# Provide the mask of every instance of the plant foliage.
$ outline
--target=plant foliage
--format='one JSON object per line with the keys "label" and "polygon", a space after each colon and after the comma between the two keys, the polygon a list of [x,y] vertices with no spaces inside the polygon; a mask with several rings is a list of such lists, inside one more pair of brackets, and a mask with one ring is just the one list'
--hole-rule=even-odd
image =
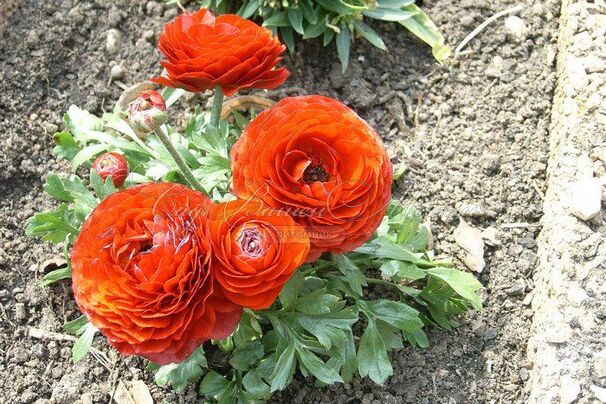
{"label": "plant foliage", "polygon": [[[234,333],[225,340],[216,343],[227,359],[221,364],[210,364],[201,346],[183,363],[160,366],[150,364],[149,369],[156,371],[155,382],[181,390],[190,383],[199,383],[200,394],[220,403],[261,402],[288,385],[296,373],[313,377],[319,386],[350,381],[356,374],[383,385],[393,372],[388,353],[406,343],[424,348],[430,345],[425,330],[429,327],[452,328],[457,326],[456,317],[470,308],[481,309],[482,303],[477,292],[482,286],[472,275],[455,269],[448,260],[435,260],[428,251],[429,231],[421,225],[418,211],[393,202],[374,237],[357,250],[340,256],[326,255],[314,263],[303,265],[288,282],[274,305],[266,310],[256,312],[246,309]],[[52,173],[46,176],[45,190],[61,202],[57,210],[37,214],[29,220],[27,233],[56,243],[63,242],[66,247],[74,241],[85,218],[102,199],[116,190],[110,178],[104,183],[94,171],[84,179],[81,175],[99,153],[117,150],[126,156],[131,172],[125,185],[158,180],[184,182],[162,144],[152,135],[144,140],[138,139],[118,112],[97,117],[72,105],[65,117],[67,130],[55,135],[55,155],[71,161],[74,174],[64,176]],[[228,192],[231,175],[228,154],[233,143],[249,121],[242,114],[234,113],[234,123],[222,122],[218,129],[208,125],[208,113],[196,112],[181,134],[168,127],[164,128],[215,202],[233,197]],[[96,330],[83,316],[65,324],[65,330],[80,336],[73,348],[73,358],[76,362],[89,351]],[[60,273],[44,278],[45,285],[69,277],[69,266]]]}

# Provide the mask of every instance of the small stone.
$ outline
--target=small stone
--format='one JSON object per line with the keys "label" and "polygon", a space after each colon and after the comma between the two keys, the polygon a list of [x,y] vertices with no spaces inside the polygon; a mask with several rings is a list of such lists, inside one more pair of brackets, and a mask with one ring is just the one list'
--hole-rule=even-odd
{"label": "small stone", "polygon": [[602,102],[602,98],[599,93],[594,93],[589,97],[585,103],[585,106],[590,113],[594,112],[595,111],[600,107]]}
{"label": "small stone", "polygon": [[591,54],[581,59],[586,72],[589,73],[598,73],[604,71],[606,68],[606,61],[603,60],[595,54]]}
{"label": "small stone", "polygon": [[155,38],[155,34],[153,30],[145,30],[143,34],[143,38],[148,42],[153,42]]}
{"label": "small stone", "polygon": [[162,6],[161,4],[154,1],[149,1],[146,5],[146,11],[148,15],[155,16],[160,16],[162,13]]}
{"label": "small stone", "polygon": [[80,399],[82,403],[83,404],[93,404],[93,399],[91,393],[87,393],[89,392],[82,394],[81,398]]}
{"label": "small stone", "polygon": [[503,66],[504,62],[502,58],[501,57],[497,55],[492,59],[490,64],[486,70],[485,71],[486,76],[490,78],[497,78],[501,76],[503,72]]}
{"label": "small stone", "polygon": [[45,122],[43,125],[44,128],[47,133],[52,134],[56,133],[59,129],[59,127],[55,124],[49,122]]}
{"label": "small stone", "polygon": [[605,403],[606,403],[606,388],[603,388],[596,385],[592,385],[590,388],[594,395],[600,402]]}
{"label": "small stone", "polygon": [[565,403],[568,404],[574,402],[578,397],[581,391],[581,387],[579,383],[569,375],[565,375],[560,378],[560,389],[559,396],[560,394],[561,403]]}
{"label": "small stone", "polygon": [[483,204],[469,203],[462,203],[457,205],[457,210],[459,214],[466,217],[477,218],[481,218],[489,215],[488,209]]}
{"label": "small stone", "polygon": [[124,77],[126,72],[122,65],[118,64],[112,67],[110,71],[110,77],[113,79],[117,79],[115,80],[121,79]]}
{"label": "small stone", "polygon": [[588,31],[584,31],[572,37],[572,42],[571,51],[585,51],[591,49],[593,42],[591,35]]}
{"label": "small stone", "polygon": [[27,315],[24,303],[16,303],[15,306],[15,319],[20,322],[24,321],[27,317]]}
{"label": "small stone", "polygon": [[26,43],[30,49],[33,48],[39,44],[40,40],[39,36],[36,31],[32,30],[27,33],[26,38]]}
{"label": "small stone", "polygon": [[528,30],[526,23],[520,17],[514,16],[509,16],[505,21],[505,27],[509,36],[514,40],[518,42],[522,42],[526,37]]}
{"label": "small stone", "polygon": [[493,227],[488,227],[482,231],[481,235],[486,244],[490,246],[496,246],[500,245],[500,241],[497,238],[497,229]]}
{"label": "small stone", "polygon": [[505,291],[507,295],[512,296],[519,296],[523,295],[525,291],[526,285],[523,279],[518,279],[509,286]]}
{"label": "small stone", "polygon": [[574,182],[569,186],[570,194],[570,198],[569,205],[571,213],[581,220],[586,221],[594,217],[600,213],[601,207],[601,186],[599,181],[594,178]]}
{"label": "small stone", "polygon": [[107,31],[106,44],[106,50],[110,53],[115,53],[119,48],[121,44],[121,36],[122,36],[120,31],[116,29],[111,29]]}
{"label": "small stone", "polygon": [[486,341],[495,339],[498,334],[498,331],[494,328],[489,328],[484,332],[483,337],[483,339],[486,340]]}

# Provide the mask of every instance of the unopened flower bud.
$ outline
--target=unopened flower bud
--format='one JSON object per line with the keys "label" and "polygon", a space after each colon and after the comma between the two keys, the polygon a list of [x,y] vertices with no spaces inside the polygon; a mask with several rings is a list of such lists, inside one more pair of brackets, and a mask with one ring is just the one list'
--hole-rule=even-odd
{"label": "unopened flower bud", "polygon": [[128,174],[128,165],[126,160],[123,155],[113,152],[109,152],[101,155],[94,161],[91,168],[97,172],[104,181],[111,176],[113,180],[114,186],[118,187],[123,185]]}
{"label": "unopened flower bud", "polygon": [[138,98],[131,102],[129,109],[129,120],[132,127],[136,133],[140,135],[149,133],[166,122],[167,118],[166,109],[166,105],[162,97],[158,92],[151,90],[147,91],[143,91]]}

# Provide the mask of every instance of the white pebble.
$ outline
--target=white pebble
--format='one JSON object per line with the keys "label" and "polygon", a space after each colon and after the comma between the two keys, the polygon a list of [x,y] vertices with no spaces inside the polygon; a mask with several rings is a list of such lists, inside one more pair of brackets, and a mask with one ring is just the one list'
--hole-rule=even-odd
{"label": "white pebble", "polygon": [[121,34],[119,30],[115,29],[111,29],[107,31],[106,46],[106,50],[110,53],[114,53],[119,49],[121,42]]}
{"label": "white pebble", "polygon": [[526,23],[520,17],[514,16],[509,16],[505,21],[505,27],[507,31],[511,38],[518,42],[523,41],[526,37],[528,31]]}
{"label": "white pebble", "polygon": [[570,184],[570,207],[571,213],[580,219],[586,221],[594,217],[600,213],[601,207],[601,186],[599,180],[592,178],[573,182],[575,183]]}

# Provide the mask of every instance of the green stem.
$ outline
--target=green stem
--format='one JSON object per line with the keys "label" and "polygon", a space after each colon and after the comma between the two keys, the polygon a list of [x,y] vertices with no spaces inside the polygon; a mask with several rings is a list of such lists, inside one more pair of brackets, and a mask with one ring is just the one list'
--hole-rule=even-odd
{"label": "green stem", "polygon": [[185,161],[175,148],[166,133],[159,127],[154,128],[154,132],[158,137],[171,156],[174,161],[178,167],[180,171],[187,181],[193,188],[203,193],[208,196],[207,192],[204,189],[198,180],[194,176],[192,172]]}
{"label": "green stem", "polygon": [[217,86],[215,89],[212,108],[211,113],[210,123],[213,127],[218,128],[220,120],[223,101],[224,95],[220,86]]}

